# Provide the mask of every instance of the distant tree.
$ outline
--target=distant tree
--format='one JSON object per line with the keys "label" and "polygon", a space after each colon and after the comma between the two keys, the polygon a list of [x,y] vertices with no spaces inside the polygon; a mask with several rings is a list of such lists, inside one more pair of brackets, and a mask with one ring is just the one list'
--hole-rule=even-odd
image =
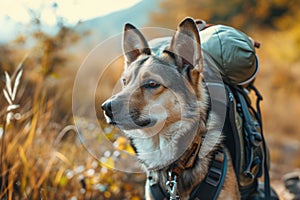
{"label": "distant tree", "polygon": [[[217,23],[228,24],[245,29],[250,28],[253,26],[260,26],[268,28],[280,28],[278,22],[283,19],[292,19],[299,15],[299,11],[300,5],[298,0],[267,0],[263,1],[259,0],[246,0],[248,1],[240,0],[182,0],[180,1],[164,0],[160,3],[160,9],[152,14],[151,21],[157,25],[162,25],[166,27],[174,27],[180,20],[186,16],[190,16],[203,19],[210,23]],[[295,24],[296,24],[297,20],[293,21],[287,20]]]}

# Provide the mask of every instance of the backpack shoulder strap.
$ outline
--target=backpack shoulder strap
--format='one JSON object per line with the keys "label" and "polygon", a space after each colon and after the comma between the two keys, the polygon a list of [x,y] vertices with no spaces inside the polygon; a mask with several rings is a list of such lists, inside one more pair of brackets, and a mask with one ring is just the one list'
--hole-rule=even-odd
{"label": "backpack shoulder strap", "polygon": [[202,182],[198,184],[192,192],[189,199],[197,199],[195,198],[202,199],[213,200],[217,199],[222,188],[226,175],[228,162],[226,154],[224,149],[222,149],[217,151],[212,160],[211,165],[205,178]]}

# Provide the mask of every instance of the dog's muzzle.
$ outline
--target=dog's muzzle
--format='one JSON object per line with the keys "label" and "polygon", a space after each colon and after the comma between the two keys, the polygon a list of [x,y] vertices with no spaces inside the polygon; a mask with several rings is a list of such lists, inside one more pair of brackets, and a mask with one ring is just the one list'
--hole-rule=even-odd
{"label": "dog's muzzle", "polygon": [[135,109],[131,109],[124,107],[124,106],[121,101],[114,97],[112,97],[104,102],[101,106],[104,112],[104,115],[106,119],[107,123],[118,126],[119,128],[126,129],[138,129],[154,125],[156,122],[156,120],[151,120],[150,118],[146,117],[140,117],[141,114],[140,114],[139,110]]}

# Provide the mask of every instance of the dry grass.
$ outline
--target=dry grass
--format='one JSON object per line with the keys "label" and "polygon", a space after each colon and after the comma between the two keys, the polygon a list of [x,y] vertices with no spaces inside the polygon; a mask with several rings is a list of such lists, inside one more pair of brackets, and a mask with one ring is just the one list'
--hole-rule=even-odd
{"label": "dry grass", "polygon": [[5,98],[7,102],[1,111],[2,115],[1,129],[1,155],[0,176],[1,182],[0,199],[96,199],[139,199],[142,195],[142,184],[138,187],[134,187],[135,183],[143,182],[144,176],[136,175],[135,176],[111,170],[108,169],[96,159],[89,155],[77,138],[76,128],[72,125],[55,123],[53,119],[53,113],[59,111],[54,109],[55,98],[47,96],[43,89],[43,79],[38,80],[38,84],[33,93],[33,97],[25,97],[33,102],[21,108],[18,103],[26,94],[23,84],[21,64],[14,76],[6,75],[6,85],[4,89]]}

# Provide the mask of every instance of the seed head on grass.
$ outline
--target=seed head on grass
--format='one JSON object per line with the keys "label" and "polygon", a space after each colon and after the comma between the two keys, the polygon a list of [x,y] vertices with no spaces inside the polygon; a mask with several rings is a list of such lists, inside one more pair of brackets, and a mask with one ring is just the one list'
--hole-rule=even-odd
{"label": "seed head on grass", "polygon": [[20,107],[19,105],[15,103],[16,98],[18,89],[23,73],[23,64],[27,58],[28,56],[29,55],[25,55],[21,62],[18,65],[15,71],[11,77],[6,71],[5,74],[5,79],[6,84],[4,90],[3,88],[3,93],[8,105],[6,109],[6,117],[5,115],[6,121],[6,125],[9,125],[12,119],[19,119],[20,117],[19,113],[14,113],[15,110]]}
{"label": "seed head on grass", "polygon": [[15,111],[18,107],[19,109],[19,105],[15,103],[15,100],[17,92],[21,77],[22,77],[23,71],[24,70],[20,69],[17,74],[13,84],[15,86],[12,86],[12,81],[10,75],[6,72],[5,71],[6,83],[6,88],[3,89],[3,93],[5,98],[8,103],[8,106],[6,110],[7,111],[6,120],[6,125],[9,125],[12,119],[16,117],[15,116],[14,109]]}

